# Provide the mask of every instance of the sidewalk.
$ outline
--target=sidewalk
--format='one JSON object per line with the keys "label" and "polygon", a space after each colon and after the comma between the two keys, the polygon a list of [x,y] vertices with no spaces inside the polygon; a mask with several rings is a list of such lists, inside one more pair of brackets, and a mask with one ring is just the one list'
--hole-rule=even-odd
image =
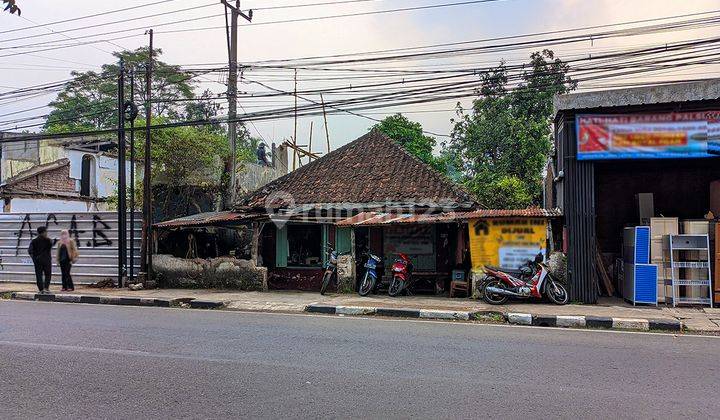
{"label": "sidewalk", "polygon": [[[296,313],[305,312],[334,313],[352,315],[370,314],[402,316],[406,313],[421,312],[430,315],[418,317],[434,318],[467,319],[467,314],[494,316],[502,315],[505,319],[518,324],[539,325],[554,325],[557,319],[557,326],[574,326],[573,319],[581,317],[587,318],[589,328],[593,319],[599,327],[601,320],[613,320],[629,329],[644,329],[634,327],[633,321],[681,322],[687,331],[698,333],[720,334],[720,309],[700,308],[683,308],[639,306],[634,307],[619,299],[603,299],[598,305],[569,305],[561,306],[527,302],[520,302],[499,306],[490,305],[480,300],[419,296],[393,298],[381,295],[363,298],[357,295],[341,295],[331,294],[324,296],[314,293],[290,291],[248,292],[215,290],[159,289],[132,291],[125,289],[99,289],[80,286],[74,292],[62,293],[66,302],[79,301],[71,296],[105,297],[109,299],[128,298],[142,299],[145,303],[156,300],[180,302],[194,301],[193,307],[220,307],[231,310]],[[6,295],[10,292],[25,292],[25,298],[31,298],[37,290],[33,283],[0,283],[0,295]],[[52,291],[60,296],[56,285]],[[447,315],[454,313],[462,315]]]}

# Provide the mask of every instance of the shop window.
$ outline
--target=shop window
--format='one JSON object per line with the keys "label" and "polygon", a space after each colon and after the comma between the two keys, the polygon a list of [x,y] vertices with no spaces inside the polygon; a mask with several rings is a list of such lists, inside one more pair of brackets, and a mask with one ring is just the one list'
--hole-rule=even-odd
{"label": "shop window", "polygon": [[322,229],[320,225],[290,225],[285,228],[287,232],[287,266],[294,267],[316,267],[321,266],[322,260]]}

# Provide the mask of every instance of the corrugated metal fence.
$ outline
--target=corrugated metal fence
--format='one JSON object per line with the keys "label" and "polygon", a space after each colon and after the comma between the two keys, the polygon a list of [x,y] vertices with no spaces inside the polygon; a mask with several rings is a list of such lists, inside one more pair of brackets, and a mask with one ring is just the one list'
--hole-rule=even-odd
{"label": "corrugated metal fence", "polygon": [[[72,274],[74,282],[78,284],[87,284],[110,278],[117,279],[118,267],[118,221],[116,212],[82,212],[74,213],[58,212],[56,213],[0,213],[0,281],[9,282],[35,282],[33,263],[27,252],[30,241],[36,236],[36,229],[41,226],[47,226],[50,238],[58,238],[61,230],[65,229],[69,230],[72,238],[76,239],[79,245],[80,258],[73,267]],[[135,215],[135,241],[134,274],[139,272],[142,216],[139,212]],[[53,283],[60,283],[60,269],[56,262],[55,250],[53,250]],[[130,234],[128,230],[128,271],[130,262]],[[127,226],[130,227],[129,216]]]}

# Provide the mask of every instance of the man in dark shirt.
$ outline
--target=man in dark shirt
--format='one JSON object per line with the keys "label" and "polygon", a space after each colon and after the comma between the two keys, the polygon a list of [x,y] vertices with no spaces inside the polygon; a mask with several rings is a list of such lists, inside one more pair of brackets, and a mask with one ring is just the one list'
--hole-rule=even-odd
{"label": "man in dark shirt", "polygon": [[51,250],[54,242],[48,236],[46,227],[42,226],[37,229],[38,236],[31,241],[29,246],[28,251],[33,261],[36,275],[37,287],[41,293],[49,292],[49,288],[51,279],[51,269],[52,265]]}

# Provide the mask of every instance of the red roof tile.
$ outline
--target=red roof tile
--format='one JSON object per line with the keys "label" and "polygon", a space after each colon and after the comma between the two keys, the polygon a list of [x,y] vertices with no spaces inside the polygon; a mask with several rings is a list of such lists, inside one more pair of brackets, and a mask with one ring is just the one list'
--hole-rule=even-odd
{"label": "red roof tile", "polygon": [[401,146],[380,132],[374,131],[268,184],[238,201],[236,208],[279,208],[313,204],[351,204],[361,208],[368,204],[377,205],[420,207],[433,207],[438,208],[451,203],[451,207],[472,208],[478,206],[471,196],[438,172],[409,153]]}

